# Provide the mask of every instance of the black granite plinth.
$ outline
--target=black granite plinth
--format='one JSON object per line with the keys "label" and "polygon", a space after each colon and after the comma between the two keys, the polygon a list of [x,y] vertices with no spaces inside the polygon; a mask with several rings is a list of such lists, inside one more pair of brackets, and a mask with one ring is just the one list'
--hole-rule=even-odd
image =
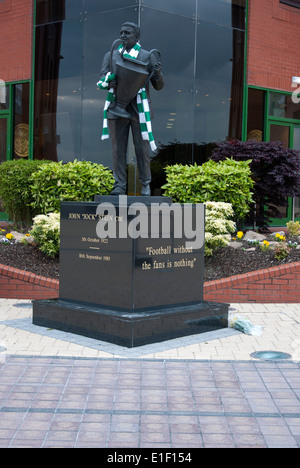
{"label": "black granite plinth", "polygon": [[[61,204],[60,273],[59,299],[33,301],[33,324],[54,328],[130,347],[221,328],[227,327],[228,305],[203,302],[204,244],[204,227],[205,211],[203,205],[191,205],[191,231],[186,230],[186,218],[181,206],[164,197],[137,197],[99,196],[92,202],[67,202]],[[190,234],[197,225],[197,242],[189,246]],[[161,211],[156,211],[158,206],[165,208]]]}
{"label": "black granite plinth", "polygon": [[112,343],[130,348],[196,334],[217,330],[228,326],[228,305],[206,302],[196,305],[184,307],[176,307],[169,309],[131,313],[111,310],[85,304],[77,304],[57,299],[59,300],[51,300],[33,301],[34,324],[48,328],[52,328]]}

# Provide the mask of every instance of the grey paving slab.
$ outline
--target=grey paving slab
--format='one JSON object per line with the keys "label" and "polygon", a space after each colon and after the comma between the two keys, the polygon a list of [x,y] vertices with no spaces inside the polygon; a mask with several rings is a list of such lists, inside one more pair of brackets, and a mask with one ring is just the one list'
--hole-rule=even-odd
{"label": "grey paving slab", "polygon": [[[7,356],[0,369],[0,447],[7,448],[30,447],[41,448],[45,447],[152,448],[158,447],[175,448],[233,447],[238,448],[277,447],[300,448],[300,380],[299,363],[291,362],[220,361],[82,358],[71,357]],[[282,382],[286,384],[287,394],[282,393]],[[272,374],[271,380],[265,377]]]}
{"label": "grey paving slab", "polygon": [[[131,350],[106,343],[32,325],[30,301],[0,300],[0,448],[58,448],[186,448],[271,448],[276,447],[299,448],[300,444],[300,304],[231,304],[232,308],[263,327],[262,336],[250,336],[231,329],[183,338]],[[253,358],[252,353],[261,350],[278,350],[291,354],[291,359],[279,361],[266,361]]]}

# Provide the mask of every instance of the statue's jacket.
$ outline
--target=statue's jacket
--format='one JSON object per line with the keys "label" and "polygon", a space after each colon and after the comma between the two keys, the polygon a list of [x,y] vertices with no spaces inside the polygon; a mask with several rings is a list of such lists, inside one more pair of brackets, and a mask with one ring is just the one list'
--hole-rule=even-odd
{"label": "statue's jacket", "polygon": [[[150,76],[151,76],[150,81],[154,89],[159,90],[163,88],[164,84],[164,80],[163,75],[160,70],[160,65],[157,61],[153,53],[150,57],[150,52],[146,50],[141,48],[138,55],[137,59],[141,62],[148,64],[147,66],[147,70]],[[107,52],[104,57],[100,73],[100,80],[104,80],[106,76],[109,72],[113,73],[117,75],[116,70],[116,63],[122,63],[123,60],[119,51],[114,49],[112,56],[110,52]],[[131,114],[132,118],[137,121],[139,120],[137,103],[135,98],[127,107],[127,111]],[[149,80],[145,87],[147,94],[150,110],[152,120],[153,114],[151,103]],[[112,63],[112,70],[110,69]],[[158,70],[156,69],[158,66]]]}

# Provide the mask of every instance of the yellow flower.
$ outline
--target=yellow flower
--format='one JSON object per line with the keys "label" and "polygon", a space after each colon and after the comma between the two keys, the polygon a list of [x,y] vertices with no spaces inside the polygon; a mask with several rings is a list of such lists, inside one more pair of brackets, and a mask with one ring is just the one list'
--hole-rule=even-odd
{"label": "yellow flower", "polygon": [[270,245],[268,241],[266,240],[265,241],[264,239],[263,244],[267,247]]}
{"label": "yellow flower", "polygon": [[237,232],[237,236],[240,240],[244,235],[244,233],[242,231],[238,231],[240,232]]}
{"label": "yellow flower", "polygon": [[7,233],[9,234],[6,234],[6,238],[9,239],[13,239],[14,237],[11,233]]}

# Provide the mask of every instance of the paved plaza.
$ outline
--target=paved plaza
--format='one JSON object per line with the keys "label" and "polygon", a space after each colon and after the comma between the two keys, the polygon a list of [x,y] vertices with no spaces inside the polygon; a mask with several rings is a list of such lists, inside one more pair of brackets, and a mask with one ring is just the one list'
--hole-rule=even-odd
{"label": "paved plaza", "polygon": [[[30,301],[0,299],[0,448],[32,447],[36,448],[59,447],[77,448],[84,447],[113,448],[257,448],[300,447],[300,304],[231,304],[229,313],[236,313],[251,320],[253,324],[262,326],[262,335],[251,336],[230,328],[130,349],[92,339],[38,326],[32,324],[32,306]],[[265,350],[289,353],[289,359],[272,361],[255,358],[252,353]]]}

